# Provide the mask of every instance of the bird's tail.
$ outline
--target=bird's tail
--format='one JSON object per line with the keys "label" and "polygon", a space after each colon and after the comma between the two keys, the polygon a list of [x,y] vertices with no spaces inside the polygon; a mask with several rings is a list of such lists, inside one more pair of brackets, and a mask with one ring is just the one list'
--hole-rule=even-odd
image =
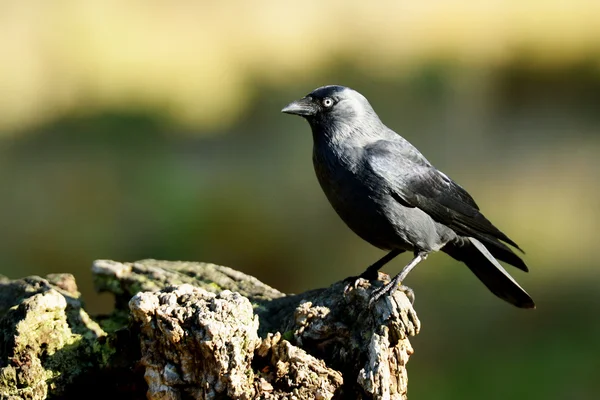
{"label": "bird's tail", "polygon": [[505,270],[481,242],[476,239],[469,237],[464,239],[460,242],[456,242],[448,243],[442,250],[457,260],[464,262],[469,268],[486,286],[490,291],[500,298],[520,308],[535,308],[535,304],[531,298]]}

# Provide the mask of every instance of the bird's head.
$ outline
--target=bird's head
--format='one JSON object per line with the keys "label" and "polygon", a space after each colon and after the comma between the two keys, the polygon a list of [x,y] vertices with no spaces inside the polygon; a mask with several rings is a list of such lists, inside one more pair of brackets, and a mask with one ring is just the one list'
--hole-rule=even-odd
{"label": "bird's head", "polygon": [[368,101],[363,95],[356,91],[347,87],[334,85],[317,88],[306,96],[289,104],[281,110],[284,113],[301,116],[307,120],[313,129],[313,131],[323,129],[328,130],[345,127],[352,128],[368,123],[379,122],[379,120]]}

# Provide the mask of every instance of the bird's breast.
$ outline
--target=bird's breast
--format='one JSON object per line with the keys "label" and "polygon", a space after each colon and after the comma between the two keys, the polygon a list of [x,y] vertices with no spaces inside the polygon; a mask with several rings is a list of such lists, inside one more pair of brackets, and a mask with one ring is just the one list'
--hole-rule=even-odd
{"label": "bird's breast", "polygon": [[361,168],[361,151],[351,149],[337,153],[325,151],[321,149],[314,149],[313,154],[313,161],[315,172],[321,187],[332,206],[345,223],[359,236],[376,247],[384,249],[398,248],[398,238],[394,224],[386,217],[385,200],[389,195],[382,192],[382,187],[369,181],[369,177],[365,177]]}

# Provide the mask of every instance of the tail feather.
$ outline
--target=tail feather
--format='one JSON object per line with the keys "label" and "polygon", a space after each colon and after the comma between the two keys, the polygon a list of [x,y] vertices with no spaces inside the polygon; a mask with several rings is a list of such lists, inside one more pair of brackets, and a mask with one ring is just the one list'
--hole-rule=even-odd
{"label": "tail feather", "polygon": [[490,235],[481,235],[480,240],[488,247],[486,247],[489,251],[494,257],[511,265],[523,271],[528,272],[528,268],[522,259],[505,244]]}
{"label": "tail feather", "polygon": [[464,262],[468,267],[486,286],[490,291],[500,298],[520,308],[535,308],[534,302],[531,298],[505,270],[498,262],[490,252],[481,242],[474,238],[468,237],[463,240],[461,244],[451,243],[447,244],[442,250],[457,260]]}

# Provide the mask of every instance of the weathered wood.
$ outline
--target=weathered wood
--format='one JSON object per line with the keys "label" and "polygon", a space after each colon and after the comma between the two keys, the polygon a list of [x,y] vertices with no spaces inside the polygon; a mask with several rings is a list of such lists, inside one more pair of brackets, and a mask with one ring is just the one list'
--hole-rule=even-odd
{"label": "weathered wood", "polygon": [[0,321],[2,345],[0,364],[0,398],[21,398],[42,399],[49,395],[76,398],[92,391],[113,397],[163,399],[195,398],[274,399],[328,399],[333,398],[382,399],[405,399],[407,389],[406,363],[413,350],[407,337],[418,334],[420,323],[407,297],[400,291],[369,308],[368,302],[371,292],[381,284],[361,281],[357,288],[345,293],[345,282],[338,282],[328,288],[309,291],[298,295],[286,295],[249,276],[230,268],[202,263],[147,260],[132,263],[98,260],[92,268],[97,290],[115,293],[116,309],[112,314],[93,321],[83,310],[74,279],[69,275],[53,275],[44,279],[35,277],[12,281],[0,280]]}

